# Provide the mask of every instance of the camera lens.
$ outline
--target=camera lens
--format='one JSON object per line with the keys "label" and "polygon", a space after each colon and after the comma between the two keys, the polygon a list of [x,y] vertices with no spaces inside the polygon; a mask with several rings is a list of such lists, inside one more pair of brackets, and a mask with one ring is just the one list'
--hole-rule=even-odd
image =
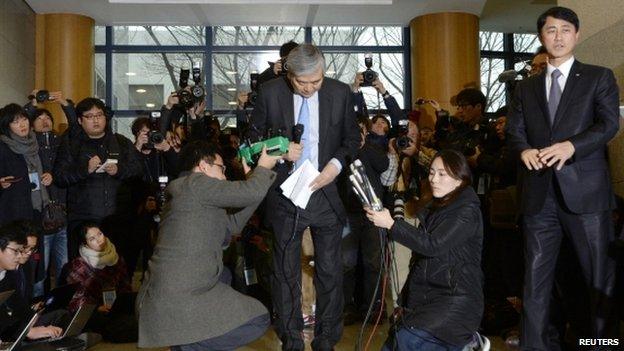
{"label": "camera lens", "polygon": [[201,99],[204,95],[204,91],[205,93],[203,86],[199,85],[195,85],[191,90],[191,91],[193,95],[196,99]]}
{"label": "camera lens", "polygon": [[149,138],[149,142],[153,144],[158,144],[162,143],[165,139],[163,135],[160,131],[155,130],[151,130],[149,133],[148,138]]}
{"label": "camera lens", "polygon": [[49,100],[49,91],[45,90],[41,90],[37,92],[36,97],[37,102],[41,103],[46,101]]}
{"label": "camera lens", "polygon": [[409,147],[411,141],[409,137],[405,136],[401,136],[396,139],[396,146],[399,150],[403,150]]}

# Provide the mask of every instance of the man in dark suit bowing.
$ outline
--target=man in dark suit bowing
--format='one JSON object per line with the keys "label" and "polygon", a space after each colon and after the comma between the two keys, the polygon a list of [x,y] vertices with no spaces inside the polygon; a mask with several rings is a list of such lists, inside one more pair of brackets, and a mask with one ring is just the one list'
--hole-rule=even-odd
{"label": "man in dark suit bowing", "polygon": [[[303,323],[301,309],[301,274],[300,257],[302,233],[306,227],[310,227],[315,250],[314,265],[316,271],[315,282],[316,291],[315,336],[312,346],[313,350],[331,350],[341,337],[343,301],[342,292],[341,236],[346,214],[338,194],[336,183],[337,176],[348,169],[347,158],[356,152],[359,146],[360,138],[348,85],[332,79],[324,77],[325,63],[323,55],[317,47],[302,43],[288,54],[288,76],[270,81],[262,85],[252,117],[255,132],[262,134],[269,128],[276,130],[281,129],[292,141],[292,127],[298,123],[304,126],[300,145],[291,141],[288,154],[283,158],[289,161],[276,167],[277,177],[273,188],[267,195],[266,217],[271,224],[275,235],[273,259],[274,276],[272,290],[273,307],[276,313],[275,325],[279,336],[283,343],[283,350],[304,350],[302,337]],[[279,192],[279,186],[293,170],[300,166],[307,159],[321,172],[312,184],[313,193],[305,209],[298,208]]]}
{"label": "man in dark suit bowing", "polygon": [[614,262],[607,252],[614,235],[609,211],[615,206],[605,147],[618,131],[618,88],[612,71],[606,68],[583,64],[574,59],[573,51],[579,39],[579,19],[572,10],[555,6],[542,14],[536,23],[540,39],[550,57],[545,71],[524,81],[517,87],[507,126],[509,145],[519,154],[523,165],[521,210],[524,216],[525,252],[525,271],[521,349],[526,350],[558,350],[557,336],[549,334],[549,307],[556,263],[563,234],[569,237],[582,268],[582,274],[590,295],[590,338],[608,338],[612,331],[610,302],[613,298],[615,278]]}

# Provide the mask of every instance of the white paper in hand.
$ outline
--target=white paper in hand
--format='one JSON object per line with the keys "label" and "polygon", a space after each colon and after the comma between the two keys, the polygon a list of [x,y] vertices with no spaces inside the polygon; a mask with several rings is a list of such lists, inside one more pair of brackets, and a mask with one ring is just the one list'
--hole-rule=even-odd
{"label": "white paper in hand", "polygon": [[320,173],[311,163],[308,159],[303,164],[284,181],[280,187],[284,195],[294,203],[298,208],[305,209],[313,192],[310,188],[310,185]]}
{"label": "white paper in hand", "polygon": [[107,166],[113,164],[117,164],[119,160],[115,159],[106,159],[106,161],[95,170],[95,173],[104,173]]}

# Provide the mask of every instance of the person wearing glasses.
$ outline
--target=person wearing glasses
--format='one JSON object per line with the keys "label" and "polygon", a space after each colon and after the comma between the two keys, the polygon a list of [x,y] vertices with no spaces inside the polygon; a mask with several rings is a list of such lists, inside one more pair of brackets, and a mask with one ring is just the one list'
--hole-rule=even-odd
{"label": "person wearing glasses", "polygon": [[[27,261],[36,250],[36,243],[30,239],[32,232],[32,225],[25,221],[12,221],[0,227],[0,292],[15,291],[4,304],[0,305],[0,340],[15,340],[25,322],[24,318],[30,318],[30,301],[23,296],[23,282],[20,278],[21,265]],[[41,316],[35,325],[28,331],[27,338],[36,339],[61,336],[63,329],[53,325],[55,320],[61,319],[65,313],[61,312]]]}
{"label": "person wearing glasses", "polygon": [[126,232],[131,227],[133,212],[129,181],[142,175],[142,169],[136,149],[131,141],[120,134],[115,133],[111,130],[110,119],[105,112],[106,108],[101,100],[94,98],[86,98],[78,103],[75,110],[81,129],[73,133],[65,134],[59,148],[53,172],[56,184],[67,189],[68,239],[68,253],[70,260],[78,255],[79,239],[78,232],[85,222],[95,221],[102,224],[104,231],[109,234],[123,256],[125,245],[121,239],[131,234]]}
{"label": "person wearing glasses", "polygon": [[238,292],[220,279],[224,270],[222,259],[224,247],[228,245],[232,234],[239,234],[275,179],[275,173],[271,171],[280,157],[268,155],[263,151],[253,172],[243,163],[248,177],[243,181],[227,181],[225,174],[226,167],[216,145],[200,140],[188,143],[181,151],[179,156],[180,176],[171,182],[166,189],[168,202],[162,215],[157,242],[137,298],[136,306],[139,323],[139,348],[168,347],[173,351],[210,350],[234,350],[262,336],[270,324],[269,313],[261,302]]}

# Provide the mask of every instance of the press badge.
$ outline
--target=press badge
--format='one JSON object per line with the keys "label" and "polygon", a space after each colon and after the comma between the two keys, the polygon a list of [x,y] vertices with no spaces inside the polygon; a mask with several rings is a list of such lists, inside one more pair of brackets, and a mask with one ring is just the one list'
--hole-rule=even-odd
{"label": "press badge", "polygon": [[36,172],[33,172],[29,173],[30,184],[31,186],[31,191],[39,191],[40,189],[40,183],[39,174]]}

